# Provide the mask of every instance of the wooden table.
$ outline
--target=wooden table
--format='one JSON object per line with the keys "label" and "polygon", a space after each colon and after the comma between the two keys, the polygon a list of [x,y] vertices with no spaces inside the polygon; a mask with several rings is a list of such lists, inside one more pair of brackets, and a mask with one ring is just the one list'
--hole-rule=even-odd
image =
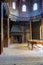
{"label": "wooden table", "polygon": [[28,47],[30,43],[32,48],[30,49],[33,49],[33,45],[36,44],[43,44],[43,40],[28,40]]}

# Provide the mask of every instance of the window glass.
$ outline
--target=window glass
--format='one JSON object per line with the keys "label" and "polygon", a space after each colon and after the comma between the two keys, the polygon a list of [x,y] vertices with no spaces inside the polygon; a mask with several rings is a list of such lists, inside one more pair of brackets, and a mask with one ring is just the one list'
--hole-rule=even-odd
{"label": "window glass", "polygon": [[22,5],[22,11],[25,12],[26,12],[26,5]]}
{"label": "window glass", "polygon": [[34,3],[33,8],[34,11],[38,9],[38,7],[37,3]]}
{"label": "window glass", "polygon": [[14,1],[12,4],[12,8],[15,9],[16,9],[16,3]]}

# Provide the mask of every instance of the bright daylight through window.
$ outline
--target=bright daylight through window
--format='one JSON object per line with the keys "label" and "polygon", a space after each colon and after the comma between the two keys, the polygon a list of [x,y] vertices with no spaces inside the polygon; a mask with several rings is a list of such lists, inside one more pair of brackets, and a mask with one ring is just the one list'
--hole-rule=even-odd
{"label": "bright daylight through window", "polygon": [[15,9],[16,9],[16,3],[14,1],[12,4],[12,8]]}
{"label": "bright daylight through window", "polygon": [[33,8],[34,11],[38,9],[38,4],[36,3],[34,3]]}
{"label": "bright daylight through window", "polygon": [[26,5],[22,5],[22,11],[25,12],[26,12]]}

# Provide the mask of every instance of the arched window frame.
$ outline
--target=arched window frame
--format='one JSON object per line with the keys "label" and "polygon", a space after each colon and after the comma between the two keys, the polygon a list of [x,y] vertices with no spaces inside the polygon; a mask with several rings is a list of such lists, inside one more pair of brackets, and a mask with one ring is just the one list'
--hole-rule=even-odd
{"label": "arched window frame", "polygon": [[22,6],[22,12],[26,12],[26,5],[24,3]]}
{"label": "arched window frame", "polygon": [[34,11],[38,10],[38,4],[36,3],[33,4],[33,9]]}
{"label": "arched window frame", "polygon": [[16,9],[16,2],[12,2],[12,8],[15,9]]}

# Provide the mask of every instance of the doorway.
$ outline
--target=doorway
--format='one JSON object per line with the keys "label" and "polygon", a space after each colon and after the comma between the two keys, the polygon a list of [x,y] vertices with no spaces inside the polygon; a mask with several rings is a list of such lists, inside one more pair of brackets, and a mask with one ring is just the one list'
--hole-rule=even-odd
{"label": "doorway", "polygon": [[12,40],[11,44],[12,42],[15,43],[22,43],[22,36],[20,35],[13,35],[15,36],[11,37],[11,42]]}
{"label": "doorway", "polygon": [[40,21],[36,21],[38,22],[32,22],[32,39],[35,39],[40,40]]}

